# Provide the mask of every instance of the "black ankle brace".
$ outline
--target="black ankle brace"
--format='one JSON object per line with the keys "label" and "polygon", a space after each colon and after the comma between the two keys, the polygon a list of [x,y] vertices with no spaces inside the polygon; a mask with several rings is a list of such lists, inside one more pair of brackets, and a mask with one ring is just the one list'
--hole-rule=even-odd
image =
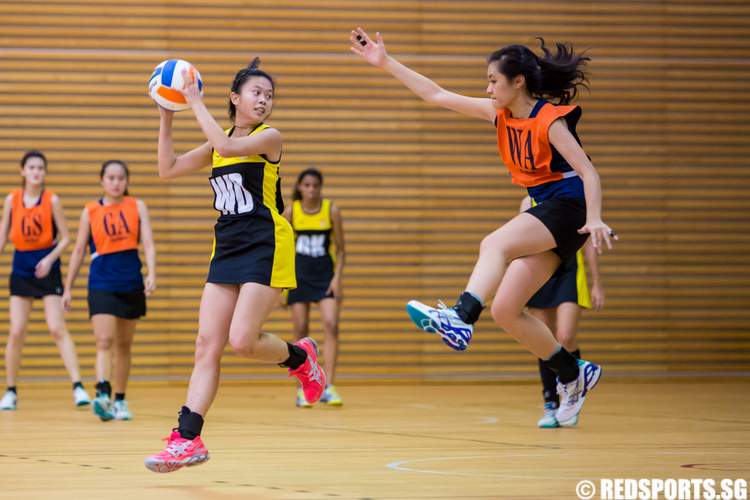
{"label": "black ankle brace", "polygon": [[188,407],[183,406],[178,415],[178,431],[182,438],[191,440],[200,435],[204,421],[201,415],[191,411]]}
{"label": "black ankle brace", "polygon": [[475,296],[465,290],[459,297],[454,308],[461,319],[468,324],[474,324],[478,319],[483,309],[483,305]]}

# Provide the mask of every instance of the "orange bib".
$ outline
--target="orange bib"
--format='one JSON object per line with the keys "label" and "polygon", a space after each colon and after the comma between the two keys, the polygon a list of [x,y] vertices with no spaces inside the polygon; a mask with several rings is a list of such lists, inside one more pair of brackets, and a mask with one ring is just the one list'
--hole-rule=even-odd
{"label": "orange bib", "polygon": [[25,208],[23,200],[23,188],[12,191],[10,239],[17,250],[24,251],[38,250],[49,248],[54,244],[55,233],[52,206],[53,193],[46,189],[42,192],[40,201],[31,208]]}
{"label": "orange bib", "polygon": [[114,253],[138,248],[139,236],[139,217],[136,199],[126,195],[121,203],[104,206],[98,200],[87,203],[86,208],[88,212],[94,249],[92,252],[101,255]]}
{"label": "orange bib", "polygon": [[550,167],[553,156],[553,146],[549,143],[548,130],[552,123],[559,118],[565,117],[568,122],[568,126],[574,128],[581,115],[581,109],[577,106],[556,106],[550,103],[545,103],[534,118],[514,118],[510,116],[510,111],[506,108],[497,111],[497,138],[499,153],[512,177],[513,183],[527,188],[563,179],[563,172],[552,171]]}

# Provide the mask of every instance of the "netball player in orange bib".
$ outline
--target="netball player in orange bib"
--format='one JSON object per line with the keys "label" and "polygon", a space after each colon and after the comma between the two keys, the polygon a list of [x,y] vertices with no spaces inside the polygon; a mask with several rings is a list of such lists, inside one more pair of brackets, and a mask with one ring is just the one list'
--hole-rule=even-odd
{"label": "netball player in orange bib", "polygon": [[5,198],[0,233],[0,252],[4,247],[9,237],[15,248],[10,279],[10,332],[5,351],[5,365],[8,388],[0,401],[0,410],[15,410],[17,403],[16,379],[19,369],[27,324],[34,298],[42,298],[49,331],[56,344],[73,384],[73,399],[77,406],[89,405],[90,400],[80,381],[79,366],[74,343],[65,325],[62,296],[63,291],[60,267],[60,255],[70,242],[60,198],[43,185],[47,170],[47,159],[40,151],[28,151],[21,160],[21,174],[24,186],[15,190]]}
{"label": "netball player in orange bib", "polygon": [[515,217],[482,241],[478,258],[466,289],[452,308],[430,307],[417,301],[409,301],[407,309],[413,321],[425,331],[439,334],[447,345],[456,350],[466,350],[473,333],[473,326],[484,307],[484,301],[492,297],[491,313],[494,321],[557,374],[560,405],[555,415],[561,426],[576,418],[589,391],[595,387],[601,376],[601,367],[589,362],[577,359],[560,345],[546,325],[523,310],[527,301],[550,277],[563,261],[575,254],[589,236],[598,252],[604,244],[610,248],[614,234],[601,218],[601,190],[599,176],[582,148],[575,130],[582,109],[568,104],[585,80],[584,68],[588,58],[575,54],[569,45],[558,44],[554,54],[542,43],[542,57],[521,45],[507,46],[489,55],[487,69],[487,98],[474,98],[450,92],[389,56],[380,33],[373,41],[361,27],[350,34],[351,50],[369,63],[389,73],[425,101],[494,124],[500,154],[515,183],[524,187],[538,205]]}
{"label": "netball player in orange bib", "polygon": [[[76,244],[71,256],[65,286],[64,301],[67,309],[71,310],[72,288],[84,258],[86,246],[90,248],[91,257],[88,285],[88,307],[96,341],[96,372],[97,382],[93,411],[102,420],[131,420],[132,416],[125,395],[131,364],[131,351],[137,320],[146,314],[146,295],[150,295],[156,288],[155,268],[156,256],[149,215],[144,201],[128,196],[129,170],[123,161],[111,160],[103,163],[100,173],[103,196],[86,204],[81,214]],[[142,242],[149,272],[144,280],[141,271],[142,264],[138,252],[138,242]]]}
{"label": "netball player in orange bib", "polygon": [[169,436],[165,450],[145,459],[145,466],[155,472],[170,472],[185,466],[197,465],[208,460],[209,454],[201,439],[204,418],[218,390],[221,358],[227,342],[238,355],[288,367],[289,375],[299,379],[307,402],[317,402],[326,385],[325,375],[317,360],[317,344],[308,336],[291,345],[261,329],[266,318],[278,303],[282,290],[295,287],[294,238],[291,226],[283,216],[279,171],[282,153],[282,138],[280,132],[264,123],[272,111],[276,85],[269,74],[259,69],[257,59],[236,74],[229,95],[229,116],[232,126],[223,131],[203,103],[197,84],[186,71],[184,75],[187,85],[182,91],[207,139],[204,144],[180,156],[175,155],[172,136],[172,112],[159,108],[161,117],[158,147],[158,165],[160,178],[175,178],[211,165],[209,182],[213,192],[213,206],[220,213],[214,228],[214,243],[200,307],[194,366],[185,403],[179,412],[178,425]]}

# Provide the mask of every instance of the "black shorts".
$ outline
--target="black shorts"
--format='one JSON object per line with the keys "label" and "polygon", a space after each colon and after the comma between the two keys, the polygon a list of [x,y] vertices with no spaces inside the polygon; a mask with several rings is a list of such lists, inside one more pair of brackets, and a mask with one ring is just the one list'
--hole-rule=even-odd
{"label": "black shorts", "polygon": [[107,314],[126,319],[137,319],[146,315],[146,302],[145,295],[143,290],[139,290],[124,292],[116,292],[88,289],[88,295],[89,317],[98,314]]}
{"label": "black shorts", "polygon": [[534,216],[542,222],[552,234],[557,245],[553,250],[563,262],[575,257],[576,252],[583,246],[589,235],[585,234],[580,234],[576,231],[586,224],[586,206],[584,200],[574,199],[549,199],[525,211]]}
{"label": "black shorts", "polygon": [[12,274],[10,276],[9,283],[10,295],[25,297],[40,298],[49,295],[62,295],[63,289],[60,269],[59,266],[54,266],[46,277],[40,279],[35,277],[28,278],[19,276]]}

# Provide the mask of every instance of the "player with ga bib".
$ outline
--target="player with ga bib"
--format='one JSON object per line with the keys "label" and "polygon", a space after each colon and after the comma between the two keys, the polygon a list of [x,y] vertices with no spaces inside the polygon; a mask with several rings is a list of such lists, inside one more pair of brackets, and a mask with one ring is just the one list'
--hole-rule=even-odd
{"label": "player with ga bib", "polygon": [[[88,309],[96,340],[96,395],[92,410],[102,421],[117,420],[131,420],[133,416],[126,398],[126,391],[131,365],[131,355],[137,320],[146,315],[146,299],[156,288],[155,266],[156,256],[148,209],[143,201],[128,195],[129,169],[122,160],[110,160],[103,163],[100,174],[103,196],[87,203],[81,214],[76,244],[71,256],[65,288],[64,301],[68,311],[72,305],[72,288],[83,261],[87,245],[91,255],[88,284]],[[142,265],[138,251],[139,243],[143,243],[149,273],[144,280],[141,269]]]}

